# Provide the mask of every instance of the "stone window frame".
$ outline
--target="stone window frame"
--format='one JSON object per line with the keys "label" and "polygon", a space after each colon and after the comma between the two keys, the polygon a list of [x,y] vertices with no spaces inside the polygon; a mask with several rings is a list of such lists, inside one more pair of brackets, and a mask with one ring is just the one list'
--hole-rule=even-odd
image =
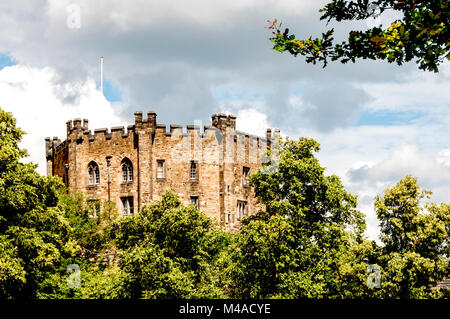
{"label": "stone window frame", "polygon": [[249,182],[250,171],[250,167],[247,166],[243,166],[242,173],[242,186],[245,187],[250,187]]}
{"label": "stone window frame", "polygon": [[89,214],[89,217],[93,218],[97,218],[99,215],[101,211],[101,201],[98,199],[87,199],[87,207],[89,212],[92,212],[92,214]]}
{"label": "stone window frame", "polygon": [[225,215],[225,223],[228,224],[233,224],[234,222],[234,214],[230,212],[226,212]]}
{"label": "stone window frame", "polygon": [[[165,162],[167,162],[163,159],[157,159],[156,162],[157,162],[156,171],[156,179],[162,181],[166,179],[166,167]],[[161,162],[162,164],[162,172],[161,170],[162,176],[158,175],[160,174],[159,165]]]}
{"label": "stone window frame", "polygon": [[99,186],[100,184],[100,172],[98,164],[94,161],[90,161],[88,165],[88,186],[93,187]]}
{"label": "stone window frame", "polygon": [[124,196],[120,197],[122,204],[122,216],[129,216],[134,215],[134,197],[132,196]]}
{"label": "stone window frame", "polygon": [[[189,177],[190,181],[197,182],[199,179],[199,168],[198,161],[194,160],[191,160],[190,162],[189,173]],[[193,176],[193,166],[195,169],[195,173],[194,171],[195,177],[193,177]]]}
{"label": "stone window frame", "polygon": [[237,218],[238,221],[242,220],[242,218],[248,215],[248,202],[243,200],[237,200],[236,212]]}
{"label": "stone window frame", "polygon": [[[133,165],[131,161],[128,157],[126,157],[122,159],[121,163],[122,175],[121,173],[122,179],[121,177],[122,183],[123,184],[128,184],[133,183],[134,179],[134,172]],[[124,179],[124,175],[126,179],[125,181]],[[125,173],[126,175],[123,174]]]}
{"label": "stone window frame", "polygon": [[190,198],[190,202],[191,206],[193,203],[198,210],[199,208],[199,196],[197,195],[191,195]]}

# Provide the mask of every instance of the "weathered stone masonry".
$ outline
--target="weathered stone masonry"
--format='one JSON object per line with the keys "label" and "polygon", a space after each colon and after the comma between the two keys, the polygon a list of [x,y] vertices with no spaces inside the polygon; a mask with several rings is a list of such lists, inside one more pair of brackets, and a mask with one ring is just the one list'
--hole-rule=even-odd
{"label": "weathered stone masonry", "polygon": [[62,143],[57,137],[45,139],[47,164],[47,174],[61,177],[71,193],[83,192],[89,200],[105,201],[109,199],[115,202],[119,212],[124,215],[136,213],[144,206],[160,199],[168,188],[178,195],[181,201],[186,204],[194,203],[205,214],[218,220],[220,224],[231,230],[239,227],[241,216],[254,214],[263,207],[255,200],[253,191],[247,184],[247,177],[259,169],[262,157],[270,147],[272,139],[271,129],[267,129],[266,139],[236,131],[236,116],[215,113],[212,117],[212,126],[205,125],[202,133],[199,126],[188,125],[184,133],[182,125],[171,125],[168,131],[165,124],[156,124],[156,113],[151,111],[147,113],[147,119],[143,119],[142,112],[135,112],[135,124],[127,127],[112,127],[110,131],[106,128],[94,130],[93,135],[88,127],[88,120],[77,119],[67,122],[67,139]]}

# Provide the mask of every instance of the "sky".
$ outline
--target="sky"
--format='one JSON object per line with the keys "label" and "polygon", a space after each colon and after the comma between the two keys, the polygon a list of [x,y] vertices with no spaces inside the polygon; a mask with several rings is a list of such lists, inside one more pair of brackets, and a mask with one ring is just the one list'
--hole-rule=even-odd
{"label": "sky", "polygon": [[[378,237],[378,223],[373,207],[374,196],[396,183],[408,173],[416,177],[421,186],[434,192],[432,201],[447,202],[450,189],[450,63],[443,63],[438,74],[421,71],[414,62],[399,66],[380,61],[358,61],[354,64],[333,63],[326,68],[306,63],[303,58],[273,51],[267,20],[276,18],[300,38],[318,36],[328,28],[334,27],[337,40],[344,39],[349,30],[369,28],[374,21],[330,24],[320,21],[320,10],[327,1],[319,0],[190,0],[97,0],[7,0],[0,2],[0,107],[13,113],[19,126],[27,132],[21,144],[29,153],[27,160],[38,164],[38,173],[45,174],[44,138],[56,136],[65,140],[65,121],[75,118],[89,118],[90,129],[132,124],[134,111],[156,111],[158,123],[191,124],[201,121],[209,126],[212,113],[225,112],[236,114],[238,130],[264,136],[268,127],[280,129],[283,135],[296,139],[302,136],[316,139],[322,146],[317,156],[328,174],[338,174],[348,191],[358,196],[358,208],[367,215],[367,236],[375,241]],[[104,57],[104,92],[100,92],[100,56]],[[384,25],[396,17],[387,11],[376,21]]]}

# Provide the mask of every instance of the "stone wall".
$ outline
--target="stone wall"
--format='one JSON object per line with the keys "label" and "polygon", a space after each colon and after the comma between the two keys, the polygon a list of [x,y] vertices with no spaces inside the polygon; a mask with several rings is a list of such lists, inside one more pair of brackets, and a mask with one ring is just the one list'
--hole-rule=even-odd
{"label": "stone wall", "polygon": [[[135,213],[144,206],[161,199],[167,188],[176,193],[185,205],[189,205],[193,197],[198,198],[197,205],[206,215],[214,218],[229,230],[236,230],[239,226],[238,206],[245,203],[244,215],[254,214],[264,207],[255,200],[253,191],[245,182],[245,171],[249,175],[257,171],[261,165],[261,157],[270,145],[271,136],[269,128],[266,138],[256,137],[236,130],[236,117],[232,115],[216,114],[212,116],[212,126],[204,125],[203,132],[199,126],[189,125],[185,128],[180,125],[171,125],[157,124],[155,112],[149,111],[145,120],[141,112],[135,112],[135,123],[126,127],[114,127],[110,129],[95,129],[93,135],[89,129],[87,120],[76,119],[67,123],[67,138],[63,143],[57,138],[46,138],[47,174],[59,176],[63,179],[71,194],[81,191],[90,199],[109,200],[115,202],[120,214],[124,211],[122,198],[132,198]],[[133,166],[132,181],[123,181],[121,162],[127,158]],[[99,183],[92,184],[89,175],[89,164],[98,165]],[[163,162],[164,178],[158,178],[158,162]],[[196,167],[195,178],[191,178],[191,166],[194,162]]]}

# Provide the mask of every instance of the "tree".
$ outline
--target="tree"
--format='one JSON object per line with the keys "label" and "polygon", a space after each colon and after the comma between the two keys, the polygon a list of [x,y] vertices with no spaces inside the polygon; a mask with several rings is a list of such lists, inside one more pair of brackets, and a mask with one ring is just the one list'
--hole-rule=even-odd
{"label": "tree", "polygon": [[63,184],[59,179],[52,177],[42,177],[35,171],[36,165],[30,163],[26,164],[19,162],[26,155],[26,151],[19,148],[19,143],[24,132],[16,127],[16,122],[12,115],[0,109],[0,274],[0,298],[32,298],[39,297],[44,288],[43,284],[48,277],[61,270],[64,266],[78,251],[78,246],[71,236],[72,229],[64,217],[64,213],[56,207],[58,202],[58,196],[63,190]]}
{"label": "tree", "polygon": [[381,288],[378,294],[383,297],[416,298],[442,297],[445,292],[434,291],[430,289],[439,280],[450,275],[449,263],[450,259],[449,251],[450,225],[450,205],[443,203],[439,205],[429,202],[422,206],[421,200],[432,195],[430,191],[420,189],[416,178],[408,175],[391,188],[385,190],[384,196],[376,196],[375,207],[381,228],[381,239],[384,245],[381,249],[378,261],[381,268]]}
{"label": "tree", "polygon": [[81,248],[81,255],[87,259],[97,256],[113,248],[107,237],[107,229],[110,224],[119,217],[114,202],[104,201],[102,204],[100,200],[87,200],[81,192],[79,192],[73,196],[68,194],[61,194],[59,199],[58,206],[73,229],[72,233]]}
{"label": "tree", "polygon": [[229,241],[230,235],[214,226],[212,220],[202,213],[192,205],[187,207],[182,205],[177,196],[167,191],[160,201],[142,209],[138,215],[122,218],[112,224],[110,234],[118,248],[122,250],[119,266],[123,273],[121,285],[127,293],[126,298],[215,298],[224,296],[222,288],[218,277],[219,271],[218,261]]}
{"label": "tree", "polygon": [[321,298],[363,297],[368,291],[365,283],[367,276],[368,257],[372,249],[372,244],[364,240],[363,235],[365,227],[364,215],[356,209],[356,197],[346,192],[338,177],[334,175],[327,176],[314,155],[319,149],[319,144],[312,139],[300,138],[299,141],[286,140],[281,143],[280,159],[277,171],[272,174],[266,174],[264,168],[251,176],[250,181],[257,197],[265,206],[265,210],[243,220],[243,225],[230,248],[230,263],[226,271],[231,280],[230,291],[234,297],[255,298]]}
{"label": "tree", "polygon": [[325,19],[329,22],[334,19],[338,22],[350,20],[367,20],[388,10],[393,10],[399,13],[403,17],[394,21],[384,30],[381,25],[365,30],[354,30],[349,33],[348,40],[340,43],[334,43],[334,28],[324,32],[320,38],[299,40],[286,28],[282,33],[281,26],[275,18],[267,28],[273,30],[274,36],[270,39],[274,44],[273,49],[280,52],[288,52],[294,56],[301,55],[305,56],[308,63],[322,62],[325,67],[329,61],[354,62],[358,59],[386,60],[401,65],[406,62],[413,60],[419,65],[419,69],[437,72],[440,64],[446,59],[450,59],[450,13],[448,0],[376,0],[372,1],[366,0],[349,1],[341,0],[333,0],[320,10],[323,14],[321,20]]}

